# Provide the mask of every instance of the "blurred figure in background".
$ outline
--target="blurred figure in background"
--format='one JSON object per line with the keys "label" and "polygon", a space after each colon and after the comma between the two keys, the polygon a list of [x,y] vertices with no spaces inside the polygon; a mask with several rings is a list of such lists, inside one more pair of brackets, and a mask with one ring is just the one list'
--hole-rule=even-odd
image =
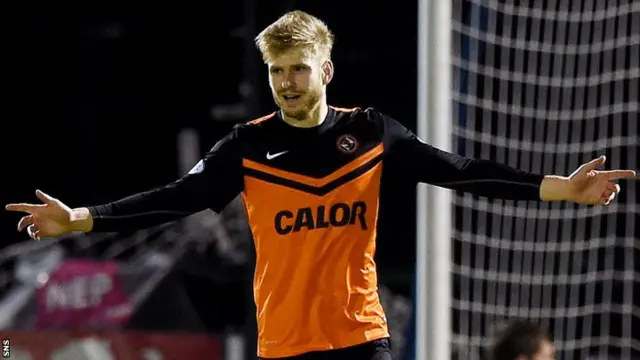
{"label": "blurred figure in background", "polygon": [[517,320],[510,322],[496,333],[489,351],[489,360],[555,360],[555,348],[552,339],[544,328],[538,324],[530,321]]}

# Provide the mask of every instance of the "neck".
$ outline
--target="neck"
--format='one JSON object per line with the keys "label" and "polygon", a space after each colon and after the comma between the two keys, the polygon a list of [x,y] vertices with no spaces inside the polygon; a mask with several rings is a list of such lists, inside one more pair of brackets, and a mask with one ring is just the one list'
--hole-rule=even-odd
{"label": "neck", "polygon": [[302,120],[291,118],[281,113],[284,121],[290,125],[296,127],[305,128],[309,128],[321,125],[324,121],[327,115],[328,111],[328,107],[327,102],[323,100],[319,102],[317,106],[311,110],[306,118]]}

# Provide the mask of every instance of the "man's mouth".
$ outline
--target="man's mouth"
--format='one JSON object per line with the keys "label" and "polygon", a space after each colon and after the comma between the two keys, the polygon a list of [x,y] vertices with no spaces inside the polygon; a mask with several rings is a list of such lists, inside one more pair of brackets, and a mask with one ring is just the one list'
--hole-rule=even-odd
{"label": "man's mouth", "polygon": [[294,101],[300,98],[302,96],[300,95],[283,95],[283,98],[288,101]]}

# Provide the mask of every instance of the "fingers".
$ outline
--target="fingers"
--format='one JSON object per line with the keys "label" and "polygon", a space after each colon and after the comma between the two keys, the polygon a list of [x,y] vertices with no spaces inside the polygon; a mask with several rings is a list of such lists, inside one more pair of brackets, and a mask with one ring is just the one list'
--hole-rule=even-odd
{"label": "fingers", "polygon": [[605,187],[605,191],[614,192],[619,192],[620,190],[620,186],[616,183],[612,181],[608,181]]}
{"label": "fingers", "polygon": [[600,203],[604,204],[605,205],[609,205],[609,203],[615,199],[620,192],[620,187],[619,185],[612,182],[611,182],[607,184],[607,187],[603,193],[600,199]]}
{"label": "fingers", "polygon": [[586,172],[594,170],[605,163],[606,159],[606,157],[607,156],[603,155],[599,157],[584,164],[582,167]]}
{"label": "fingers", "polygon": [[30,237],[31,238],[35,240],[40,240],[40,236],[39,235],[40,231],[35,224],[34,224],[27,226],[27,232]]}
{"label": "fingers", "polygon": [[43,203],[47,204],[51,204],[56,201],[56,199],[45,193],[40,190],[36,190],[36,195]]}
{"label": "fingers", "polygon": [[623,179],[628,178],[632,178],[636,177],[636,172],[632,170],[612,170],[608,171],[601,171],[600,173],[606,174],[609,179],[612,180]]}
{"label": "fingers", "polygon": [[38,226],[35,221],[34,217],[30,215],[22,217],[18,224],[18,231],[23,231],[26,227],[27,233],[29,237],[35,240],[40,240],[40,236],[41,232]]}
{"label": "fingers", "polygon": [[9,204],[5,206],[5,209],[9,211],[32,213],[38,209],[44,206],[45,205],[33,204],[21,203],[17,203],[15,204]]}
{"label": "fingers", "polygon": [[28,215],[21,218],[21,219],[19,222],[17,227],[19,232],[25,229],[25,227],[29,226],[35,223],[34,217],[32,215]]}
{"label": "fingers", "polygon": [[610,202],[614,200],[616,196],[616,194],[617,193],[613,192],[612,193],[607,196],[608,195],[603,196],[603,197],[601,200],[601,202],[605,205],[609,205],[610,203]]}
{"label": "fingers", "polygon": [[600,199],[600,203],[607,205],[616,198],[616,193],[614,192],[607,192],[603,194]]}
{"label": "fingers", "polygon": [[39,204],[17,203],[9,204],[5,206],[5,209],[9,211],[24,212],[31,213],[39,208],[52,204],[57,201],[56,199],[45,193],[40,190],[36,190],[36,196],[45,204]]}
{"label": "fingers", "polygon": [[620,186],[618,184],[611,182],[609,182],[606,187],[605,192],[608,193],[619,193],[621,190]]}

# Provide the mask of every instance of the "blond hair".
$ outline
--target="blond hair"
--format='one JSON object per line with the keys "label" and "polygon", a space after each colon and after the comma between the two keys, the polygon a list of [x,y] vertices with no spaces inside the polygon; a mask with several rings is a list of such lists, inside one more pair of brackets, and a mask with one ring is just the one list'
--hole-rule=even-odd
{"label": "blond hair", "polygon": [[266,28],[256,37],[255,41],[264,61],[266,62],[285,51],[293,49],[298,49],[309,52],[314,55],[320,55],[329,59],[334,41],[334,36],[323,21],[303,11],[296,10],[286,13],[273,23]]}

